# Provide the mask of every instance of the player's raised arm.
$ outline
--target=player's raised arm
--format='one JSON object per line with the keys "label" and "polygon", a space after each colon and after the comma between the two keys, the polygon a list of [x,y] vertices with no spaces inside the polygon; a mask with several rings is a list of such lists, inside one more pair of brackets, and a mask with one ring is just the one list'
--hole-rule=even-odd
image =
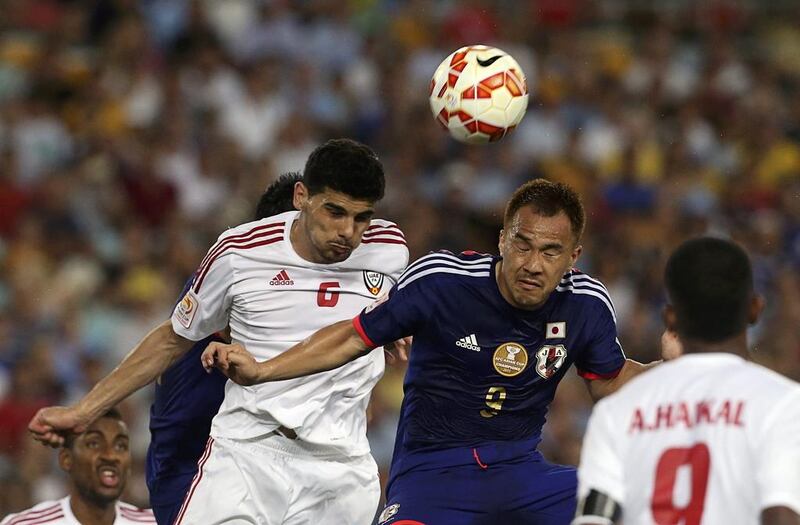
{"label": "player's raised arm", "polygon": [[104,378],[85,396],[75,405],[68,407],[48,407],[40,410],[29,423],[29,429],[35,439],[45,444],[55,447],[63,445],[67,433],[82,433],[87,426],[131,394],[155,379],[195,343],[176,334],[169,320],[149,332],[111,373]]}
{"label": "player's raised arm", "polygon": [[213,333],[225,329],[228,324],[228,310],[231,304],[230,285],[233,280],[233,269],[228,252],[217,248],[224,244],[224,233],[203,261],[194,279],[189,283],[182,298],[176,305],[171,318],[154,329],[142,339],[117,367],[76,404],[70,407],[50,407],[40,410],[29,424],[29,430],[38,441],[54,447],[63,445],[65,436],[71,432],[80,432],[101,415],[137,390],[153,381],[198,341]]}
{"label": "player's raised arm", "polygon": [[211,343],[201,356],[202,363],[208,371],[215,366],[236,383],[247,386],[272,381],[291,379],[337,368],[367,353],[374,346],[368,345],[356,329],[352,320],[345,320],[333,324],[318,331],[308,338],[273,359],[258,363],[249,352],[240,344]]}

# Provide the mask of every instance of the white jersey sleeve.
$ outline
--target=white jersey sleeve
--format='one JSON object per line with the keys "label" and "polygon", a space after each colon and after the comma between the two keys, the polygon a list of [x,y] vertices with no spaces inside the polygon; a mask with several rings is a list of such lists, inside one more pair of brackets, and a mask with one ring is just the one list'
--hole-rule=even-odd
{"label": "white jersey sleeve", "polygon": [[176,306],[171,317],[172,326],[176,334],[194,341],[198,341],[227,327],[229,312],[232,300],[231,287],[234,280],[232,251],[225,249],[230,242],[224,233],[209,251],[196,272],[190,288]]}
{"label": "white jersey sleeve", "polygon": [[777,403],[762,427],[763,435],[758,441],[757,452],[761,455],[756,462],[757,468],[756,479],[759,490],[758,496],[761,509],[779,506],[785,506],[800,514],[800,392],[796,392]]}
{"label": "white jersey sleeve", "polygon": [[595,490],[608,496],[621,505],[625,498],[624,470],[621,453],[613,436],[616,434],[606,401],[602,400],[596,404],[590,417],[582,448],[578,476],[579,485],[578,490],[579,499],[585,497],[591,490]]}

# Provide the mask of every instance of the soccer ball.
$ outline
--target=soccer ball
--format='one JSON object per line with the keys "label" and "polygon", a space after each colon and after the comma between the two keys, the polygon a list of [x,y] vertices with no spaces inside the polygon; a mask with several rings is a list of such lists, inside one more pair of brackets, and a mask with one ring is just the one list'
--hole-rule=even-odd
{"label": "soccer ball", "polygon": [[429,99],[434,118],[457,140],[472,144],[479,144],[499,140],[516,127],[524,115],[528,104],[528,87],[521,68],[514,58],[498,48],[481,45],[474,45],[460,48],[447,57],[437,68],[431,81]]}

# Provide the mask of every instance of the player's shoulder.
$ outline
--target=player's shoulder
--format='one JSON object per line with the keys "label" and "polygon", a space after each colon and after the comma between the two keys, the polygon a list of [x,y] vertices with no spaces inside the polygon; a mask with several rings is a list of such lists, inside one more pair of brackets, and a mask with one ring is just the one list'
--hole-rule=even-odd
{"label": "player's shoulder", "polygon": [[408,264],[409,254],[404,233],[396,223],[382,219],[373,219],[362,236],[361,243],[354,254],[353,263],[360,266],[364,266],[388,275],[395,281]]}
{"label": "player's shoulder", "polygon": [[138,524],[145,523],[155,523],[156,521],[153,513],[151,509],[141,508],[135,506],[121,501],[116,502],[117,520],[123,523],[134,523]]}
{"label": "player's shoulder", "polygon": [[265,237],[283,236],[286,224],[292,221],[299,212],[293,210],[276,215],[240,224],[229,228],[222,232],[217,239],[217,244],[223,241],[234,242],[252,242]]}
{"label": "player's shoulder", "polygon": [[775,401],[788,397],[793,397],[800,398],[800,383],[792,380],[760,364],[748,361],[744,361],[740,371],[741,376],[738,382],[742,387],[754,393],[758,393],[763,397]]}
{"label": "player's shoulder", "polygon": [[468,251],[456,254],[445,250],[428,253],[410,264],[399,280],[397,285],[399,290],[413,283],[431,285],[458,282],[465,282],[469,284],[478,284],[482,281],[490,278],[495,257],[490,254]]}
{"label": "player's shoulder", "polygon": [[62,523],[66,523],[66,514],[64,510],[64,504],[65,498],[61,500],[51,500],[40,503],[26,510],[6,516],[0,523],[3,525],[38,525],[42,524],[55,525]]}
{"label": "player's shoulder", "polygon": [[616,321],[616,314],[610,294],[607,288],[600,280],[595,278],[590,275],[575,268],[564,274],[554,292],[569,302],[571,307],[579,309],[587,308],[594,309],[607,310]]}
{"label": "player's shoulder", "polygon": [[381,249],[388,249],[393,248],[397,250],[403,250],[407,251],[407,246],[404,233],[400,227],[394,222],[383,219],[372,219],[369,225],[362,236],[361,244],[366,248]]}

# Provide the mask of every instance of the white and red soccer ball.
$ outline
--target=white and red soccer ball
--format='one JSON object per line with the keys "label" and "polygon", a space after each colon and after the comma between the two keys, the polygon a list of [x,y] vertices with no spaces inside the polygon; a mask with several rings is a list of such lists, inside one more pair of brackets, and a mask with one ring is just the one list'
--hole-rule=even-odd
{"label": "white and red soccer ball", "polygon": [[474,45],[460,48],[447,57],[437,68],[431,81],[430,92],[430,104],[435,119],[458,141],[474,144],[498,141],[513,130],[524,116],[528,102],[528,89],[524,73],[515,59],[500,49],[482,45]]}

